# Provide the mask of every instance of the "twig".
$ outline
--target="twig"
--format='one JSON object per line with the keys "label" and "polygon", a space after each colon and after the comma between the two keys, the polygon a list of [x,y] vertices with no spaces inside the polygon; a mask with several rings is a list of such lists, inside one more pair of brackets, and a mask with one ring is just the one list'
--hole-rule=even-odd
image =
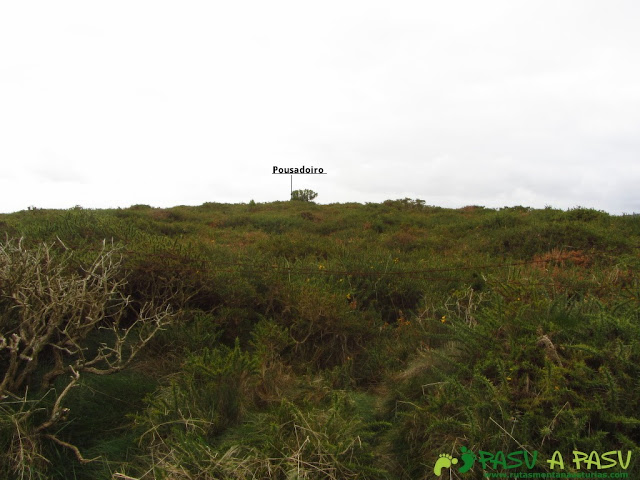
{"label": "twig", "polygon": [[92,459],[85,459],[82,455],[77,447],[69,443],[63,441],[51,434],[46,434],[43,436],[49,439],[60,445],[73,451],[75,454],[78,461],[85,464],[90,463],[99,459],[99,456]]}
{"label": "twig", "polygon": [[503,431],[513,440],[518,444],[518,446],[528,453],[530,456],[532,452],[530,452],[516,439],[505,429],[499,424],[491,417],[488,418],[494,423]]}

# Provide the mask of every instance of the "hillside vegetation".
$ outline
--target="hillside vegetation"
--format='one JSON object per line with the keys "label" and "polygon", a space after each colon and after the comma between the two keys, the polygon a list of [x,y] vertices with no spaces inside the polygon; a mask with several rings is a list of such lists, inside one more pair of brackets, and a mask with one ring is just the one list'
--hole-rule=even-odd
{"label": "hillside vegetation", "polygon": [[[567,211],[518,207],[495,210],[472,206],[454,210],[425,205],[423,201],[404,199],[375,204],[317,205],[311,202],[218,204],[162,209],[141,205],[115,210],[28,210],[0,217],[0,478],[209,480],[214,479],[435,479],[434,466],[442,453],[458,457],[462,446],[474,452],[537,451],[545,461],[557,450],[566,456],[565,472],[577,471],[568,460],[573,452],[632,452],[627,474],[640,476],[640,218],[578,208]],[[443,478],[483,478],[478,461],[470,472],[443,471]],[[549,472],[549,463],[540,460],[531,472]]]}

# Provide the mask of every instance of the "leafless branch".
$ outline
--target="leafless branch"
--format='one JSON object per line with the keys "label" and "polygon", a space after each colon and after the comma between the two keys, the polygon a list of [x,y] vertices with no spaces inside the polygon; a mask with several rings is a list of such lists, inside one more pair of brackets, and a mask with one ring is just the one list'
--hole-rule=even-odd
{"label": "leafless branch", "polygon": [[[65,419],[68,412],[62,405],[70,391],[79,384],[80,375],[84,373],[109,374],[117,372],[128,366],[153,337],[173,319],[173,305],[179,290],[169,290],[162,298],[138,305],[125,293],[126,279],[122,268],[123,258],[117,247],[103,243],[102,248],[88,264],[78,265],[73,252],[58,238],[59,246],[44,243],[34,248],[27,248],[23,239],[15,241],[8,239],[0,243],[0,408],[5,408],[7,399],[23,399],[19,415],[13,415],[15,429],[16,465],[39,456],[39,438],[45,438],[73,451],[80,462],[88,462],[75,446],[61,440],[51,433],[52,428]],[[45,357],[54,359],[44,371],[41,388],[42,395],[55,394],[55,401],[47,413],[47,419],[38,425],[29,427],[28,419],[37,411],[43,411],[26,401],[26,385],[30,384],[36,371],[44,369],[41,360]],[[96,349],[89,349],[87,340],[100,332],[108,332],[107,339]],[[53,381],[68,373],[70,378],[60,392],[50,388]]]}

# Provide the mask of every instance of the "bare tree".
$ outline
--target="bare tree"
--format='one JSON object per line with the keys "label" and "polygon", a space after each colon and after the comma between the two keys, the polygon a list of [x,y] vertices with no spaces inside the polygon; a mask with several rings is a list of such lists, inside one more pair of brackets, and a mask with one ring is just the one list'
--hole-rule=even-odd
{"label": "bare tree", "polygon": [[[102,249],[84,267],[74,263],[74,254],[61,243],[61,250],[50,244],[41,244],[35,248],[26,248],[23,241],[6,240],[0,247],[0,414],[10,418],[14,428],[10,455],[13,468],[23,478],[26,462],[39,458],[41,439],[47,439],[72,450],[80,461],[86,461],[76,447],[56,437],[53,428],[70,413],[63,405],[65,398],[84,373],[104,375],[118,372],[127,366],[156,333],[171,321],[174,314],[172,304],[176,292],[169,293],[160,301],[138,304],[125,294],[126,279],[122,267],[122,256],[116,247],[103,244]],[[28,391],[38,387],[33,385],[36,371],[41,376],[39,396],[55,394],[55,400],[43,417],[41,403]],[[102,341],[97,348],[88,348],[88,339],[99,331]],[[64,376],[68,379],[59,392],[52,388],[53,381]]]}

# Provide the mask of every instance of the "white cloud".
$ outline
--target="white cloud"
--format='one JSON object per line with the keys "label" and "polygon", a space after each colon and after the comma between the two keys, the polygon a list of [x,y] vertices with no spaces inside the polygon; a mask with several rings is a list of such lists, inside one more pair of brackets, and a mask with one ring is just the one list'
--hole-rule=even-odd
{"label": "white cloud", "polygon": [[179,4],[147,1],[96,3],[64,0],[60,2],[11,3],[0,7],[0,122],[0,184],[5,192],[0,211],[16,210],[37,202],[42,206],[128,206],[129,202],[168,205],[223,201],[287,199],[288,179],[270,175],[272,165],[323,165],[329,176],[296,178],[294,183],[320,192],[320,202],[375,201],[411,195],[448,206],[517,204],[568,207],[580,204],[615,212],[640,210],[637,196],[640,114],[640,65],[634,61],[640,42],[640,7],[632,1],[572,1],[406,2],[368,1],[307,3],[290,1],[194,2]]}

